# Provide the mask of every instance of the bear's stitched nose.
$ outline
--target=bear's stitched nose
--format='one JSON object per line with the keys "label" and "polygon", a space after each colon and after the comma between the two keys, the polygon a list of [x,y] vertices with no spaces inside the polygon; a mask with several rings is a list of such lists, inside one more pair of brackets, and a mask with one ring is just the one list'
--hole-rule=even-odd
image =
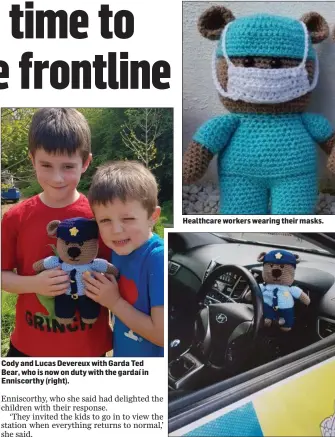
{"label": "bear's stitched nose", "polygon": [[278,278],[282,275],[282,271],[279,269],[273,269],[272,272],[273,277]]}
{"label": "bear's stitched nose", "polygon": [[77,247],[70,247],[67,252],[70,257],[72,258],[76,258],[81,254],[81,250]]}

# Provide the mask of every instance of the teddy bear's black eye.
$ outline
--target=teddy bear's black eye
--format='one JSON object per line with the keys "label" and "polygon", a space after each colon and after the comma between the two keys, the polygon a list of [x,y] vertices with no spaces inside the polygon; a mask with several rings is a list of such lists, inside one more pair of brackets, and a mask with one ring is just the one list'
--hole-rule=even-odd
{"label": "teddy bear's black eye", "polygon": [[78,243],[80,245],[78,246],[83,246],[84,242],[82,242],[82,241]]}
{"label": "teddy bear's black eye", "polygon": [[280,268],[283,269],[284,269],[284,265],[280,265]]}
{"label": "teddy bear's black eye", "polygon": [[273,268],[273,264],[270,264],[270,267]]}
{"label": "teddy bear's black eye", "polygon": [[282,61],[278,58],[274,58],[270,60],[270,66],[271,68],[275,68],[277,69],[282,67]]}
{"label": "teddy bear's black eye", "polygon": [[250,57],[247,57],[243,59],[243,66],[246,67],[253,67],[255,63],[255,62],[254,58]]}
{"label": "teddy bear's black eye", "polygon": [[65,244],[68,245],[71,243],[68,241],[66,241]]}

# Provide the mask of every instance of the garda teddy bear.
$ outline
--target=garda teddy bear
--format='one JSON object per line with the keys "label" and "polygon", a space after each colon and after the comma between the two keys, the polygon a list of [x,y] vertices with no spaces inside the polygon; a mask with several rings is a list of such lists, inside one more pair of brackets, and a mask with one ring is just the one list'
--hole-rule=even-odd
{"label": "garda teddy bear", "polygon": [[93,324],[97,319],[100,309],[100,305],[86,296],[84,290],[85,287],[82,279],[82,275],[92,271],[106,273],[110,273],[116,276],[118,273],[116,268],[105,260],[96,258],[98,251],[98,228],[97,224],[94,220],[79,217],[68,219],[62,221],[54,220],[48,223],[47,228],[47,232],[49,236],[57,236],[57,241],[56,248],[58,256],[51,256],[33,263],[33,268],[37,273],[47,269],[53,269],[60,266],[64,272],[68,273],[70,280],[70,284],[66,293],[55,297],[55,312],[56,318],[60,323],[67,324],[71,323],[74,318],[76,310],[79,310],[80,316],[82,321],[87,324]]}
{"label": "garda teddy bear", "polygon": [[298,287],[292,285],[294,280],[296,265],[299,261],[299,256],[285,250],[273,250],[267,253],[263,252],[258,256],[258,261],[263,263],[263,277],[264,283],[260,285],[264,303],[263,305],[264,323],[265,326],[271,326],[273,321],[277,322],[283,331],[289,331],[293,327],[294,317],[294,299],[298,299],[307,306],[310,302],[310,297]]}
{"label": "garda teddy bear", "polygon": [[319,66],[317,54],[312,44],[320,43],[328,37],[329,29],[325,19],[316,12],[305,13],[300,20],[266,14],[259,14],[235,19],[231,11],[222,6],[212,6],[199,17],[198,28],[202,35],[211,40],[219,40],[213,54],[212,69],[213,79],[222,103],[230,113],[218,116],[206,122],[196,131],[183,159],[183,178],[185,183],[194,182],[202,177],[214,155],[218,155],[218,172],[220,188],[220,214],[313,214],[317,197],[317,144],[329,155],[328,168],[335,174],[335,132],[323,115],[305,112],[312,92],[318,82]]}

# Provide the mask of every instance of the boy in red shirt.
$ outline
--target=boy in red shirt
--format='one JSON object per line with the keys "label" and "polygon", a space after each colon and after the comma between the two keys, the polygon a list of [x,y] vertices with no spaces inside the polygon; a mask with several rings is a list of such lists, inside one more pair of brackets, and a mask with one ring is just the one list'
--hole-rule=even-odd
{"label": "boy in red shirt", "polygon": [[92,159],[90,129],[84,116],[73,108],[44,108],[34,113],[29,134],[29,154],[36,173],[37,180],[43,189],[42,193],[26,200],[11,208],[4,216],[2,222],[2,288],[9,293],[18,294],[15,325],[7,357],[31,356],[36,357],[78,357],[101,356],[111,349],[111,332],[108,321],[108,310],[102,307],[97,321],[92,325],[84,325],[77,316],[72,324],[64,325],[56,321],[54,314],[54,297],[65,292],[71,279],[60,269],[45,271],[36,275],[32,267],[34,262],[53,254],[51,245],[56,241],[48,236],[46,230],[47,224],[52,220],[62,220],[74,217],[93,217],[87,198],[76,190],[81,176],[87,169]]}

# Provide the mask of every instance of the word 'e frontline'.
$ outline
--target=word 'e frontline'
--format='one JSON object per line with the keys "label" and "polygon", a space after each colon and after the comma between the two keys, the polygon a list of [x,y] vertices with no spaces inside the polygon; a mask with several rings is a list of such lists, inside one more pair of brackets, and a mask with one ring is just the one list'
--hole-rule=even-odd
{"label": "word 'e frontline'", "polygon": [[[107,56],[100,54],[94,56],[94,60],[75,60],[69,63],[62,60],[51,62],[47,60],[33,60],[33,51],[26,51],[21,56],[19,67],[21,71],[21,89],[43,89],[48,81],[53,89],[62,90],[67,88],[76,89],[90,89],[94,87],[101,90],[110,89],[114,90],[123,89],[148,89],[152,86],[159,90],[170,89],[171,68],[169,63],[164,60],[158,60],[151,65],[147,60],[128,60],[128,52],[122,51],[118,56],[118,52],[108,52]],[[27,1],[23,10],[20,5],[13,5],[9,13],[11,20],[11,32],[14,39],[72,38],[81,40],[88,37],[89,15],[83,10],[76,10],[69,14],[63,10],[35,10],[33,1]],[[135,27],[134,16],[129,10],[120,10],[115,13],[109,9],[109,5],[101,5],[98,14],[100,21],[100,34],[103,39],[110,39],[114,37],[121,39],[128,39],[133,36]],[[4,60],[0,60],[0,79],[9,79],[9,66]],[[8,89],[8,81],[0,82],[0,90]]]}

